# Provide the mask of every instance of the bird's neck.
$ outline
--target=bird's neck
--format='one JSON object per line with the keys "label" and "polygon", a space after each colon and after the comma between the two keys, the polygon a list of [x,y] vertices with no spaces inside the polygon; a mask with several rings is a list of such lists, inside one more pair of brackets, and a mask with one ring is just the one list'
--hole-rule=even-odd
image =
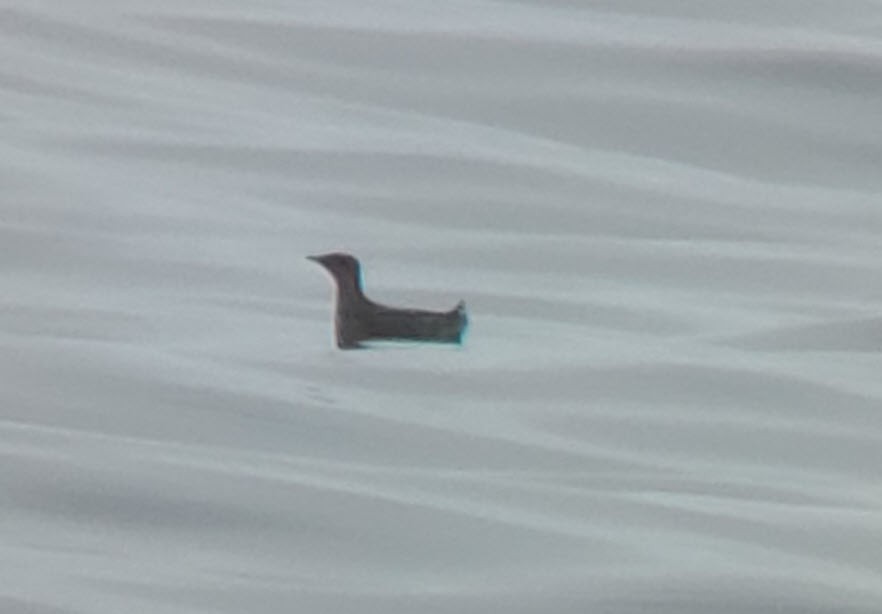
{"label": "bird's neck", "polygon": [[356,306],[367,301],[363,292],[360,279],[357,277],[350,277],[337,278],[338,300],[338,309],[347,306]]}

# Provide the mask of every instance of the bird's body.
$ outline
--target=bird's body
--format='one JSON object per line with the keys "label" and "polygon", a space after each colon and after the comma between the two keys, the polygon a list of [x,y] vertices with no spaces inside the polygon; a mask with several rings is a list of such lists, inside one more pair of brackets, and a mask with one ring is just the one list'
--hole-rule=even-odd
{"label": "bird's body", "polygon": [[338,253],[307,257],[322,265],[334,278],[337,288],[335,315],[335,327],[337,346],[343,349],[358,348],[363,340],[405,340],[450,343],[461,343],[467,323],[465,304],[461,301],[452,310],[443,312],[389,307],[372,301],[365,296],[362,288],[359,261],[350,255]]}

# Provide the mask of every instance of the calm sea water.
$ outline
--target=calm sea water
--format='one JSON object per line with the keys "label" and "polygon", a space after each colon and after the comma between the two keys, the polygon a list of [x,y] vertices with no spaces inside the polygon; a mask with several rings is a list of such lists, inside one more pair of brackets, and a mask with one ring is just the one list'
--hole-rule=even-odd
{"label": "calm sea water", "polygon": [[[0,420],[0,610],[8,614],[240,612],[412,613],[875,613],[882,602],[882,114],[882,4],[874,1],[670,2],[280,1],[13,0],[0,9]],[[465,298],[473,324],[463,348],[388,344],[362,353],[332,347],[330,282],[305,254],[347,250],[361,257],[369,296],[387,303],[444,309]]]}

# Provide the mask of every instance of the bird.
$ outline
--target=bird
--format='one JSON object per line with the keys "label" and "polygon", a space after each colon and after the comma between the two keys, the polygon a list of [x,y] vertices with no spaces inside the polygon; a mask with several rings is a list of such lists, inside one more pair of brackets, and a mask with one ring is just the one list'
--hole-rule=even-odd
{"label": "bird", "polygon": [[468,322],[464,300],[448,311],[435,311],[390,307],[374,302],[365,296],[362,285],[361,266],[357,258],[347,253],[335,252],[319,255],[309,255],[307,259],[316,262],[326,269],[336,284],[335,331],[337,346],[341,349],[363,348],[362,341],[375,340],[404,340],[461,344]]}

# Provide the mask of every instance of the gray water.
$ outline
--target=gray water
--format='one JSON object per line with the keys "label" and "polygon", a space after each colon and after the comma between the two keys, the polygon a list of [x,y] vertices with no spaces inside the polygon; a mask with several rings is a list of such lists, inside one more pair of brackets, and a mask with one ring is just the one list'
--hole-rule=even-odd
{"label": "gray water", "polygon": [[[882,600],[882,49],[882,3],[823,1],[346,1],[12,0],[0,8],[0,449],[0,609],[4,614],[241,612],[256,613],[876,613]],[[464,347],[386,345],[358,353],[334,348],[329,280],[305,254],[348,250],[362,259],[369,296],[386,303],[445,309],[465,298],[472,324]]]}

